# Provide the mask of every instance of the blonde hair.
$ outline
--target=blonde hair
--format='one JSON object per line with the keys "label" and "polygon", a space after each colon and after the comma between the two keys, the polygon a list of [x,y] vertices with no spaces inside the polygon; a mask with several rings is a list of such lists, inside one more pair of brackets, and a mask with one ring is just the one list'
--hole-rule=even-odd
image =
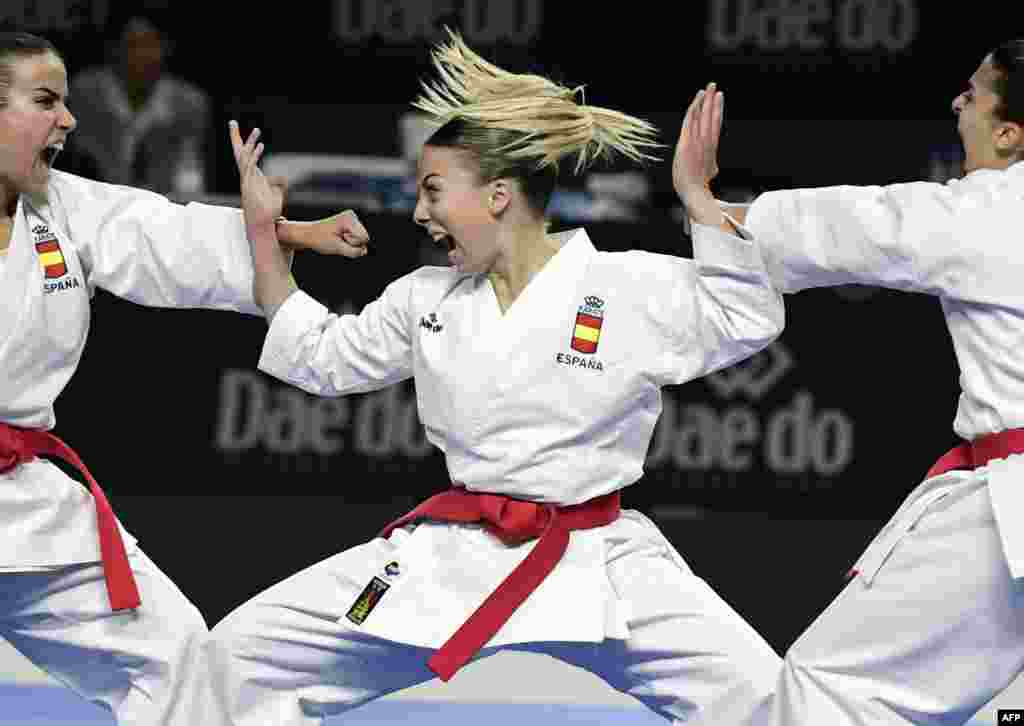
{"label": "blonde hair", "polygon": [[505,176],[525,178],[538,172],[557,173],[559,161],[568,156],[577,156],[574,172],[578,174],[599,159],[610,159],[617,154],[638,162],[658,159],[646,151],[663,145],[654,140],[658,130],[650,123],[613,110],[577,103],[577,95],[583,101],[583,87],[567,88],[539,75],[511,73],[491,64],[471,50],[457,33],[446,28],[450,40],[433,48],[432,57],[438,78],[422,84],[423,92],[413,103],[414,107],[429,115],[439,127],[425,144],[459,148],[473,153],[479,162],[482,177],[487,180]]}

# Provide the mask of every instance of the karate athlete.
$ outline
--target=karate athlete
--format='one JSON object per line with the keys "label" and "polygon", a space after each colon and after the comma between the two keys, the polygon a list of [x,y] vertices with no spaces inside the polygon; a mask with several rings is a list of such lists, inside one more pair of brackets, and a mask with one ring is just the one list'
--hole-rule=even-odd
{"label": "karate athlete", "polygon": [[[55,425],[54,402],[71,377],[82,354],[90,319],[90,299],[97,287],[147,305],[223,309],[263,315],[253,299],[252,258],[240,210],[194,204],[176,205],[153,193],[103,184],[53,170],[51,164],[76,123],[67,106],[67,77],[60,54],[48,41],[28,34],[0,33],[0,534],[0,636],[55,679],[111,711],[118,723],[142,726],[204,723],[190,696],[207,627],[198,611],[148,558],[118,522],[105,496],[74,453],[49,432]],[[366,236],[350,212],[323,224],[277,225],[282,240],[361,256]],[[79,470],[87,487],[38,455],[62,457]]]}
{"label": "karate athlete", "polygon": [[640,120],[606,109],[577,105],[575,92],[540,77],[508,73],[482,60],[455,35],[433,51],[439,79],[416,104],[441,123],[421,151],[415,221],[450,252],[451,268],[425,267],[397,280],[357,316],[337,316],[291,285],[273,231],[275,196],[259,175],[257,133],[235,141],[250,237],[256,246],[257,298],[272,317],[259,368],[316,395],[331,396],[367,391],[415,377],[420,415],[430,441],[444,451],[454,486],[388,527],[379,538],[324,560],[267,590],[236,610],[212,631],[210,663],[220,714],[205,723],[253,726],[311,724],[437,675],[446,681],[468,660],[506,646],[549,654],[593,672],[676,724],[749,724],[766,712],[780,666],[779,657],[684,561],[653,523],[635,511],[620,511],[620,490],[638,479],[661,405],[661,386],[682,383],[750,356],[776,338],[784,324],[781,298],[768,283],[754,244],[726,232],[725,217],[703,185],[706,159],[693,153],[691,134],[718,135],[722,104],[696,99],[688,113],[674,163],[677,188],[705,196],[694,232],[695,260],[641,252],[599,253],[582,229],[548,235],[544,215],[559,160],[575,155],[577,172],[609,151],[641,159],[655,129]]}
{"label": "karate athlete", "polygon": [[[962,391],[953,427],[964,443],[937,462],[854,566],[848,586],[788,651],[778,690],[776,725],[962,724],[1013,680],[1024,668],[1024,456],[1024,131],[1024,40],[1002,44],[984,58],[952,105],[965,153],[965,176],[946,184],[920,183],[775,191],[759,196],[745,213],[745,226],[755,237],[777,286],[787,292],[828,285],[858,283],[931,294],[939,298],[958,359]],[[744,221],[743,209],[732,209],[738,221]]]}

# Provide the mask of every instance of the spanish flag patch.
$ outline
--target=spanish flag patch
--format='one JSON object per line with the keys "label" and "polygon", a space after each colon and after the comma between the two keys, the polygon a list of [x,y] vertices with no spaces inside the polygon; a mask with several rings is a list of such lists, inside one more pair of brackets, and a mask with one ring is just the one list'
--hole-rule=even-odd
{"label": "spanish flag patch", "polygon": [[46,227],[40,227],[33,230],[36,234],[35,246],[46,278],[50,279],[62,277],[67,273],[66,262],[57,239]]}
{"label": "spanish flag patch", "polygon": [[597,350],[604,314],[604,301],[593,295],[585,297],[585,304],[579,308],[575,319],[571,343],[571,348],[581,353],[594,354]]}

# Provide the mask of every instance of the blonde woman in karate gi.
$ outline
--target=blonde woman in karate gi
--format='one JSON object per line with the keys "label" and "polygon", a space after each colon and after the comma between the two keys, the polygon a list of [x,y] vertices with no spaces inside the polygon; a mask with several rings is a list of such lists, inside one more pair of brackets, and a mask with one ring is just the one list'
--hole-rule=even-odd
{"label": "blonde woman in karate gi", "polygon": [[[201,675],[199,660],[207,628],[199,612],[149,559],[119,522],[98,485],[72,450],[49,432],[55,426],[54,401],[71,377],[82,354],[90,319],[90,299],[97,287],[142,304],[165,307],[200,307],[263,314],[254,301],[251,255],[240,210],[196,204],[176,205],[150,192],[98,183],[54,170],[51,164],[77,123],[67,107],[67,74],[60,54],[48,41],[28,34],[0,33],[0,432],[0,635],[40,668],[87,699],[107,708],[119,724],[143,726],[204,723],[191,690]],[[278,224],[284,242],[360,256],[366,235],[350,213],[321,224]],[[81,471],[85,486],[39,455],[62,458]]]}
{"label": "blonde woman in karate gi", "polygon": [[728,232],[724,216],[702,183],[714,154],[695,154],[694,135],[718,137],[723,100],[713,90],[696,98],[687,115],[673,166],[677,187],[700,212],[693,232],[695,260],[643,252],[599,253],[582,228],[549,235],[544,215],[560,161],[574,155],[577,172],[612,151],[639,160],[652,145],[653,127],[630,116],[577,103],[579,93],[540,77],[509,73],[481,59],[454,34],[433,53],[439,75],[416,105],[440,123],[421,151],[415,221],[448,252],[452,267],[425,267],[397,280],[358,315],[336,316],[291,284],[274,235],[275,195],[259,174],[258,130],[245,143],[233,128],[250,236],[256,242],[257,296],[272,318],[259,368],[309,392],[328,397],[371,390],[415,377],[420,415],[430,441],[444,451],[453,486],[389,527],[378,538],[322,561],[267,590],[233,612],[213,630],[210,662],[217,699],[205,723],[244,726],[320,724],[325,718],[438,675],[446,681],[467,661],[507,647],[545,653],[590,671],[676,724],[750,724],[767,709],[780,664],[777,655],[686,563],[651,521],[635,511],[620,511],[619,491],[638,479],[660,409],[662,385],[683,383],[747,357],[771,343],[783,327],[783,308],[752,243]]}
{"label": "blonde woman in karate gi", "polygon": [[860,283],[935,295],[941,303],[959,364],[961,392],[953,429],[965,443],[939,459],[854,566],[848,586],[788,651],[777,692],[776,725],[962,724],[1024,670],[1024,353],[1024,40],[1004,43],[987,55],[951,104],[965,152],[965,176],[944,184],[924,182],[862,187],[850,186],[770,192],[758,197],[748,209],[730,208],[757,240],[775,283],[786,292],[829,285]]}

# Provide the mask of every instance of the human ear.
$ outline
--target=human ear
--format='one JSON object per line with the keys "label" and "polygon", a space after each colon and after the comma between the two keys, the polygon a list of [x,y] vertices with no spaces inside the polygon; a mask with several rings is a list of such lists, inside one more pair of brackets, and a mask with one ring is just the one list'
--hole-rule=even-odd
{"label": "human ear", "polygon": [[996,147],[1000,154],[1006,156],[1020,156],[1024,155],[1024,127],[1020,124],[1012,122],[1003,122],[997,127],[995,141]]}
{"label": "human ear", "polygon": [[511,202],[511,190],[508,181],[504,179],[497,179],[490,183],[490,193],[488,197],[488,204],[491,214],[500,215],[507,209]]}

